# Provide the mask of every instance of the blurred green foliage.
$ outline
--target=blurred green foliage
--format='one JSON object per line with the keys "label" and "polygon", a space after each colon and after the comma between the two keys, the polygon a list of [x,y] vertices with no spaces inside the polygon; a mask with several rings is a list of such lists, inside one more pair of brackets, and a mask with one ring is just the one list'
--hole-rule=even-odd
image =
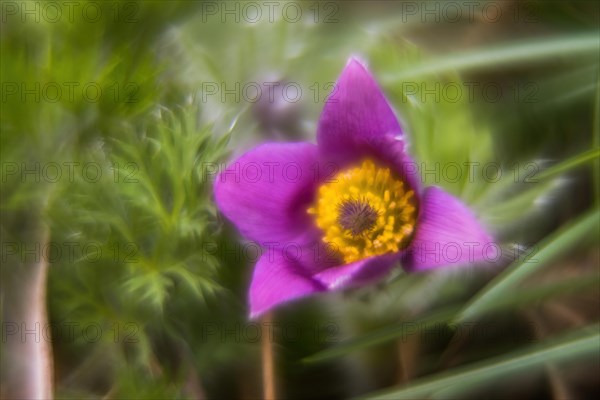
{"label": "blurred green foliage", "polygon": [[[376,2],[372,7],[360,2],[303,3],[306,18],[295,24],[278,17],[272,22],[225,22],[208,12],[207,3],[221,7],[225,3],[181,1],[98,2],[102,15],[93,23],[76,13],[73,21],[24,20],[22,9],[10,16],[3,7],[0,69],[2,85],[0,154],[3,166],[1,205],[3,243],[22,241],[26,226],[49,226],[51,243],[75,243],[86,251],[51,259],[47,300],[51,323],[101,327],[103,334],[94,342],[81,330],[53,332],[57,398],[243,398],[261,395],[258,343],[236,335],[247,325],[246,293],[253,261],[239,255],[240,238],[216,211],[205,165],[224,162],[258,142],[274,139],[267,128],[274,118],[240,96],[220,96],[238,83],[273,81],[298,83],[304,92],[299,102],[287,104],[286,125],[295,138],[314,141],[316,122],[328,90],[350,55],[366,59],[404,123],[415,161],[426,164],[498,163],[504,173],[497,181],[464,174],[452,182],[430,175],[425,183],[441,185],[471,204],[509,250],[543,240],[538,267],[518,260],[503,274],[487,270],[452,271],[411,276],[400,273],[382,285],[295,303],[279,311],[276,346],[279,389],[283,398],[346,398],[407,381],[406,364],[412,365],[411,379],[432,374],[425,383],[392,392],[391,396],[451,396],[479,393],[481,381],[534,365],[518,354],[486,361],[528,341],[532,333],[520,330],[514,343],[495,336],[496,343],[461,343],[462,358],[455,355],[449,323],[466,314],[496,321],[505,328],[533,317],[539,306],[567,300],[565,293],[582,295],[585,316],[567,307],[580,326],[599,319],[593,301],[598,281],[598,111],[598,7],[555,2],[543,7],[534,1],[538,24],[471,22],[467,24],[438,23],[407,16],[401,2]],[[565,338],[557,345],[551,334],[570,330],[572,325],[553,317],[542,323],[538,314],[535,324],[559,326],[538,337],[541,355],[555,361],[598,353],[597,336]],[[5,173],[4,165],[61,165],[63,177],[56,182]],[[493,83],[511,94],[500,101],[486,101],[481,91],[455,100],[445,91],[450,83],[467,94],[470,82]],[[411,328],[414,358],[404,362],[406,325],[410,321],[440,322],[444,328],[432,337]],[[20,261],[19,255],[3,256],[2,277],[9,278]],[[474,369],[453,373],[454,365],[479,360]],[[301,334],[285,339],[282,326],[294,326]],[[324,13],[336,9],[335,23],[321,23]],[[55,102],[50,98],[57,82],[63,91]],[[444,391],[458,379],[463,383],[452,394]],[[500,302],[497,308],[482,305],[485,298]],[[218,94],[210,95],[207,84],[218,85]],[[422,97],[422,88],[432,89],[432,97]],[[75,85],[72,99],[65,84]],[[74,165],[72,180],[65,165]],[[584,223],[569,223],[582,214]],[[33,1],[11,3],[34,7]],[[34,92],[22,95],[22,86]],[[3,306],[12,299],[3,294]]]}

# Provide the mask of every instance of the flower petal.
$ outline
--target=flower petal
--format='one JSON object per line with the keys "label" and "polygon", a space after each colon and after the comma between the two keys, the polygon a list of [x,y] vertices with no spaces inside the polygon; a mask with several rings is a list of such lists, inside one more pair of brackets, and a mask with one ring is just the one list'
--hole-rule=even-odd
{"label": "flower petal", "polygon": [[472,211],[458,199],[437,187],[427,187],[422,197],[420,216],[417,222],[415,237],[403,259],[403,264],[407,269],[416,271],[448,266],[461,266],[489,260],[488,254],[497,250],[492,238],[476,219]]}
{"label": "flower petal", "polygon": [[255,267],[249,292],[250,314],[250,318],[255,318],[277,305],[286,302],[315,293],[325,290],[320,284],[304,274],[302,270],[298,268],[295,261],[284,255],[283,252],[276,250],[269,250],[262,255]]}
{"label": "flower petal", "polygon": [[414,190],[418,201],[419,200],[422,186],[422,177],[418,165],[413,160],[406,150],[407,144],[403,137],[387,134],[371,139],[363,148],[364,154],[376,160],[380,160],[383,164],[387,166],[400,178],[405,182],[409,184],[410,188]]}
{"label": "flower petal", "polygon": [[402,131],[399,123],[394,113],[376,82],[367,70],[356,59],[351,59],[343,71],[326,103],[320,118],[318,126],[317,138],[320,149],[326,157],[334,160],[343,159],[361,158],[364,154],[364,145],[373,139],[385,134],[400,135]]}
{"label": "flower petal", "polygon": [[314,278],[320,282],[329,290],[341,289],[360,286],[372,283],[383,278],[395,265],[400,256],[399,252],[372,257],[357,261],[353,263],[326,269],[319,273],[314,275]]}
{"label": "flower petal", "polygon": [[237,227],[244,236],[261,244],[274,246],[274,242],[281,244],[291,242],[301,244],[314,240],[318,232],[306,212],[313,197],[318,183],[313,173],[317,159],[317,146],[309,143],[269,143],[260,146],[243,155],[218,175],[215,181],[215,196],[218,207]]}

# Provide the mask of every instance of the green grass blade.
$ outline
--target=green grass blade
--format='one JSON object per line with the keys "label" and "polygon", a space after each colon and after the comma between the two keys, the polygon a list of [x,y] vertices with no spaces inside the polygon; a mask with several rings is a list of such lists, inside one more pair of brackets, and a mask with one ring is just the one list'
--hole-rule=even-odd
{"label": "green grass blade", "polygon": [[[533,205],[536,199],[552,190],[555,182],[551,178],[556,178],[561,175],[585,164],[597,162],[600,155],[600,148],[594,148],[578,154],[551,167],[538,174],[531,176],[531,187],[499,203],[494,200],[510,187],[513,183],[513,177],[511,176],[498,182],[498,184],[486,192],[481,198],[477,199],[476,203],[480,204],[491,203],[492,205],[482,208],[484,214],[488,217],[496,219],[510,218],[514,219],[527,212]],[[519,177],[527,176],[528,170],[524,169],[519,171]],[[532,164],[526,163],[525,167]]]}
{"label": "green grass blade", "polygon": [[530,288],[526,291],[518,296],[513,296],[500,299],[491,304],[482,311],[487,312],[500,309],[510,308],[536,302],[536,303],[549,298],[553,298],[564,294],[575,293],[582,293],[588,290],[597,289],[600,284],[597,275],[592,276],[588,275],[584,275],[573,278]]}
{"label": "green grass blade", "polygon": [[493,379],[523,372],[530,373],[533,368],[540,367],[549,362],[561,362],[574,359],[580,360],[584,357],[597,358],[600,350],[600,335],[598,331],[599,325],[595,324],[563,336],[557,339],[552,339],[531,347],[525,351],[514,352],[507,356],[498,358],[442,373],[413,383],[403,388],[376,393],[364,397],[371,399],[392,399],[397,400],[430,397],[434,394],[446,391],[451,391],[453,395],[466,391],[470,387],[479,385]]}
{"label": "green grass blade", "polygon": [[578,155],[568,159],[544,171],[538,175],[537,180],[542,180],[557,176],[569,170],[594,160],[600,157],[600,148],[595,148],[584,152]]}
{"label": "green grass blade", "polygon": [[571,56],[582,53],[597,54],[600,47],[600,39],[597,32],[587,34],[567,37],[562,36],[557,38],[529,41],[504,45],[486,49],[457,53],[435,60],[430,60],[400,72],[383,76],[382,81],[385,85],[429,74],[435,74],[453,70],[468,70],[486,67],[497,67],[501,65],[528,62],[549,57],[564,56]]}
{"label": "green grass blade", "polygon": [[[592,145],[596,150],[600,150],[600,71],[599,69],[596,85],[596,91],[595,108],[593,122],[593,132]],[[594,191],[595,201],[596,207],[600,205],[600,160],[595,160],[593,164],[593,171],[592,175],[594,182]]]}
{"label": "green grass blade", "polygon": [[454,322],[461,322],[479,315],[491,306],[494,302],[499,301],[503,298],[515,295],[512,291],[517,284],[563,252],[569,249],[575,244],[586,236],[597,232],[600,212],[596,210],[587,213],[576,221],[564,227],[543,241],[537,252],[530,258],[518,261],[508,268],[475,296],[458,315]]}
{"label": "green grass blade", "polygon": [[416,320],[408,321],[404,321],[393,325],[342,343],[326,350],[312,355],[302,360],[305,363],[313,363],[320,362],[334,358],[340,357],[365,348],[380,344],[399,338],[405,338],[416,333],[415,327],[424,328],[433,325],[446,322],[458,311],[457,306],[440,310],[432,313]]}
{"label": "green grass blade", "polygon": [[[407,321],[367,333],[361,336],[343,342],[333,347],[314,354],[304,359],[303,362],[308,364],[321,362],[345,356],[357,351],[398,339],[403,339],[410,335],[416,334],[420,330],[427,329],[431,326],[449,321],[458,309],[454,307],[435,312],[413,321]],[[581,276],[563,281],[543,285],[529,289],[522,296],[513,296],[501,299],[490,305],[485,311],[504,309],[540,301],[565,294],[578,292],[578,293],[597,288],[600,283],[597,276]],[[418,330],[413,329],[416,325]]]}

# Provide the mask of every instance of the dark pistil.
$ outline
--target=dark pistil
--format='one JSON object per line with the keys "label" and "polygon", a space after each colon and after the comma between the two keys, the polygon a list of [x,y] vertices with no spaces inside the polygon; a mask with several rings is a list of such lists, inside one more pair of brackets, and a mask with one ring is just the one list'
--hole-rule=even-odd
{"label": "dark pistil", "polygon": [[350,231],[353,236],[358,236],[372,229],[377,221],[378,213],[375,209],[373,209],[367,201],[363,199],[359,200],[351,199],[340,204],[339,208],[338,221],[342,228]]}

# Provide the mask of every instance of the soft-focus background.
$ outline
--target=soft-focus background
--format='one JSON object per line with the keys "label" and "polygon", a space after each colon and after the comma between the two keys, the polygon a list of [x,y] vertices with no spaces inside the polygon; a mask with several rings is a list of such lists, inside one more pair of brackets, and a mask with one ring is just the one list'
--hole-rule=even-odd
{"label": "soft-focus background", "polygon": [[[150,399],[175,398],[242,399],[263,397],[264,344],[272,349],[276,397],[289,399],[402,398],[592,398],[599,390],[599,133],[600,4],[593,1],[358,1],[246,2],[240,1],[1,1],[1,236],[2,398],[59,398]],[[470,204],[503,245],[496,268],[468,268],[411,275],[399,271],[379,285],[298,301],[278,309],[269,321],[248,321],[247,288],[259,247],[244,241],[214,207],[211,184],[214,173],[228,161],[262,141],[315,140],[315,126],[327,95],[350,55],[368,64],[403,122],[415,158],[428,172],[425,183],[440,185]]]}

